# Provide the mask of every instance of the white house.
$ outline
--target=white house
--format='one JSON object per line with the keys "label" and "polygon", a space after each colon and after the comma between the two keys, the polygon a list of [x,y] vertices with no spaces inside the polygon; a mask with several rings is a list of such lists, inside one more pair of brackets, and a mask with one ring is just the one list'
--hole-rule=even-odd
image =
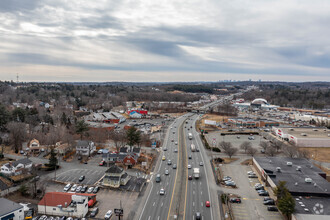
{"label": "white house", "polygon": [[22,220],[24,219],[24,215],[23,206],[19,204],[4,198],[0,198],[0,219],[3,220]]}
{"label": "white house", "polygon": [[1,168],[1,172],[2,174],[10,176],[15,175],[19,175],[24,171],[22,170],[26,170],[30,171],[32,167],[33,164],[32,161],[27,158],[26,158],[15,161],[7,163],[2,165]]}
{"label": "white house", "polygon": [[71,193],[59,192],[47,192],[42,199],[38,204],[38,213],[40,214],[60,216],[72,216],[76,217],[81,218],[85,217],[88,211],[88,198],[90,194],[79,194],[79,195]]}
{"label": "white house", "polygon": [[76,148],[76,153],[77,155],[88,156],[94,152],[96,151],[96,147],[92,141],[79,140],[77,143]]}

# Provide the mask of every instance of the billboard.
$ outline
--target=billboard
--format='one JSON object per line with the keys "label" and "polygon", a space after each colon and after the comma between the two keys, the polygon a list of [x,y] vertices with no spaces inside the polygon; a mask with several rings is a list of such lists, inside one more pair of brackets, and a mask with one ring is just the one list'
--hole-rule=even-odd
{"label": "billboard", "polygon": [[217,122],[212,120],[204,120],[204,123],[207,125],[211,125],[216,126]]}

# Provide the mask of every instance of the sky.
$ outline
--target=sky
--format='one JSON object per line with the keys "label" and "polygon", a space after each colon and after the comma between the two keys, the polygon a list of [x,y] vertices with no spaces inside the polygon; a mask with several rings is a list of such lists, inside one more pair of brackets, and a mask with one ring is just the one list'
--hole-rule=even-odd
{"label": "sky", "polygon": [[146,0],[0,0],[0,80],[16,80],[16,75],[19,74],[19,81],[53,82],[51,81],[100,82],[111,81],[150,82],[239,80],[294,81],[330,81],[330,0]]}

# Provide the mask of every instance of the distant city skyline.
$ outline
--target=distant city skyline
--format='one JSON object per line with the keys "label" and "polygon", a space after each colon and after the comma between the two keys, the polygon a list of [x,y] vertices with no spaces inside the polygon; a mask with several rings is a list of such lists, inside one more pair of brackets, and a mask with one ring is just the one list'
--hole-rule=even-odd
{"label": "distant city skyline", "polygon": [[170,82],[236,80],[301,82],[306,81],[330,81],[330,1],[317,0],[313,1],[303,0],[261,0],[249,1],[235,0],[229,1],[219,0],[159,1],[139,0],[135,1],[121,0],[102,0],[98,1],[78,0],[67,1],[63,0],[2,0],[0,4],[0,80],[17,80],[17,73],[21,82],[101,82],[105,81],[140,82]]}

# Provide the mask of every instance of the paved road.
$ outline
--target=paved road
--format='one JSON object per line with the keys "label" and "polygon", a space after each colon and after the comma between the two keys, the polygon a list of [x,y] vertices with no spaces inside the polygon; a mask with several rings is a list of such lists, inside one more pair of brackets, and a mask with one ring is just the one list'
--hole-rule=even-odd
{"label": "paved road", "polygon": [[[151,188],[149,193],[147,196],[147,200],[143,207],[142,212],[139,218],[141,220],[160,220],[167,219],[169,211],[172,196],[176,175],[177,170],[172,168],[174,164],[178,164],[178,153],[174,153],[174,149],[179,149],[175,143],[178,142],[178,132],[179,126],[183,121],[185,117],[180,117],[174,121],[168,130],[161,152],[160,157],[165,156],[166,160],[159,163],[157,165],[154,172],[151,176],[150,180]],[[161,182],[156,184],[155,179],[157,174],[161,174]],[[165,195],[158,195],[161,188],[165,189]],[[169,175],[165,175],[165,169],[169,170]],[[168,160],[172,160],[172,165],[167,164]],[[168,151],[162,151],[166,147]]]}

